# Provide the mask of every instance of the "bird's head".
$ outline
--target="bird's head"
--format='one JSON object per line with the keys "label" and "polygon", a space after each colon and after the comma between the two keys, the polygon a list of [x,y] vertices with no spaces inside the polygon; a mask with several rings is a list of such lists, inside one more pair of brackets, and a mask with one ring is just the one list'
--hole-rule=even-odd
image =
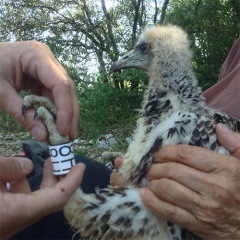
{"label": "bird's head", "polygon": [[145,30],[141,35],[138,41],[133,50],[127,53],[113,64],[111,67],[110,72],[115,72],[121,69],[128,68],[138,68],[146,71],[152,77],[161,75],[164,76],[171,73],[177,70],[174,68],[191,67],[191,63],[192,55],[189,49],[190,44],[187,35],[181,28],[170,25],[165,26],[156,26]]}

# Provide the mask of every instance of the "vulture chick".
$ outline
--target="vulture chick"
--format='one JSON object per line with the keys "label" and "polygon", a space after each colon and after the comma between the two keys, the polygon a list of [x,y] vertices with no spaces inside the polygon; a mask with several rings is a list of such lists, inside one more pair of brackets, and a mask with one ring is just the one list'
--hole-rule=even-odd
{"label": "vulture chick", "polygon": [[147,182],[145,176],[153,161],[153,156],[163,145],[186,144],[200,146],[227,154],[226,150],[219,145],[215,132],[216,123],[222,122],[235,131],[239,131],[239,121],[206,106],[193,70],[192,61],[192,54],[189,41],[186,33],[178,27],[170,25],[168,26],[158,26],[144,31],[134,49],[126,54],[112,65],[110,72],[117,71],[124,68],[139,68],[145,70],[150,78],[145,94],[133,138],[123,159],[123,163],[120,169],[120,173],[131,182],[131,186],[124,188],[110,187],[106,189],[98,190],[94,195],[85,195],[80,191],[75,194],[65,208],[65,214],[70,223],[85,237],[89,239],[102,239],[106,240],[121,239],[151,240],[158,239],[164,240],[169,239],[200,239],[188,231],[157,217],[142,204],[137,187],[146,186]]}
{"label": "vulture chick", "polygon": [[65,215],[72,227],[84,237],[90,240],[121,240],[125,239],[134,240],[189,240],[195,240],[199,238],[186,230],[178,226],[156,216],[142,204],[139,194],[138,187],[146,186],[147,182],[145,176],[153,161],[153,156],[163,145],[186,144],[199,146],[228,154],[226,150],[220,146],[216,138],[215,129],[216,124],[220,122],[225,124],[231,129],[238,132],[240,124],[238,120],[227,115],[206,107],[193,70],[192,61],[192,54],[189,41],[186,33],[178,27],[169,25],[153,27],[144,31],[134,49],[115,62],[111,68],[112,72],[125,68],[139,68],[145,70],[149,77],[149,83],[145,93],[133,138],[123,159],[123,163],[120,172],[131,184],[125,188],[110,187],[103,189],[97,189],[95,194],[84,194],[79,188],[64,208]]}

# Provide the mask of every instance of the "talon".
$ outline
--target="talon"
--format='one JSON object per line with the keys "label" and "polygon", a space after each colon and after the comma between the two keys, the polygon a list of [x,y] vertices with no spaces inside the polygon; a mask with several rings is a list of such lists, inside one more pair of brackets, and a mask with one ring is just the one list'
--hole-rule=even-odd
{"label": "talon", "polygon": [[32,95],[30,96],[25,96],[22,105],[22,113],[25,118],[25,113],[28,108],[37,109],[37,110],[34,115],[34,119],[35,121],[37,117],[40,117],[42,121],[45,125],[46,126],[49,133],[49,140],[52,145],[65,143],[69,141],[69,137],[67,136],[62,136],[59,132],[57,128],[55,120],[56,120],[57,116],[57,110],[53,102],[49,99],[45,97]]}
{"label": "talon", "polygon": [[25,119],[26,117],[25,113],[26,111],[26,105],[22,104],[22,114]]}
{"label": "talon", "polygon": [[57,118],[57,114],[54,112],[49,110],[49,111],[55,121]]}
{"label": "talon", "polygon": [[34,119],[35,121],[38,116],[38,112],[35,112],[34,117]]}

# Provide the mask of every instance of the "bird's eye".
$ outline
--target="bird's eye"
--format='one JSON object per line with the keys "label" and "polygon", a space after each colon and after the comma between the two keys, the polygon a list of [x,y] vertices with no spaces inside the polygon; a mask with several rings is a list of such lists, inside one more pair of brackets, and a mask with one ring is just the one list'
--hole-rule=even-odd
{"label": "bird's eye", "polygon": [[147,43],[140,43],[142,44],[138,44],[136,47],[136,49],[141,51],[144,52],[148,50],[149,46]]}

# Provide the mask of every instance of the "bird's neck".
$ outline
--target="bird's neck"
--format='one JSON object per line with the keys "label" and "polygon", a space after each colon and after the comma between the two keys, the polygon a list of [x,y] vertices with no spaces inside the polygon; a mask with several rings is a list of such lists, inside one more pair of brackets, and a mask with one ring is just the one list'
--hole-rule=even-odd
{"label": "bird's neck", "polygon": [[176,95],[180,102],[187,105],[192,106],[196,106],[200,104],[202,106],[204,103],[204,99],[202,95],[202,91],[198,84],[195,74],[193,70],[192,62],[181,62],[175,59],[175,60],[167,62],[161,65],[161,69],[156,67],[150,71],[149,80],[149,89],[154,88],[158,88],[158,91],[165,92],[172,95]]}
{"label": "bird's neck", "polygon": [[[183,72],[183,73],[176,75],[171,76],[172,80],[168,87],[170,91],[177,95],[179,99],[182,103],[191,106],[203,105],[204,99],[202,95],[202,91],[200,87],[198,86],[196,78],[194,74],[190,74]],[[167,79],[163,79],[164,82]]]}
{"label": "bird's neck", "polygon": [[205,104],[204,99],[201,94],[201,89],[197,85],[196,78],[195,80],[194,75],[183,74],[175,74],[167,76],[167,75],[158,77],[158,80],[154,79],[149,79],[149,85],[147,90],[145,93],[144,100],[142,106],[143,107],[141,112],[143,116],[147,117],[151,120],[161,118],[161,116],[169,116],[175,112],[202,112],[203,107]]}

